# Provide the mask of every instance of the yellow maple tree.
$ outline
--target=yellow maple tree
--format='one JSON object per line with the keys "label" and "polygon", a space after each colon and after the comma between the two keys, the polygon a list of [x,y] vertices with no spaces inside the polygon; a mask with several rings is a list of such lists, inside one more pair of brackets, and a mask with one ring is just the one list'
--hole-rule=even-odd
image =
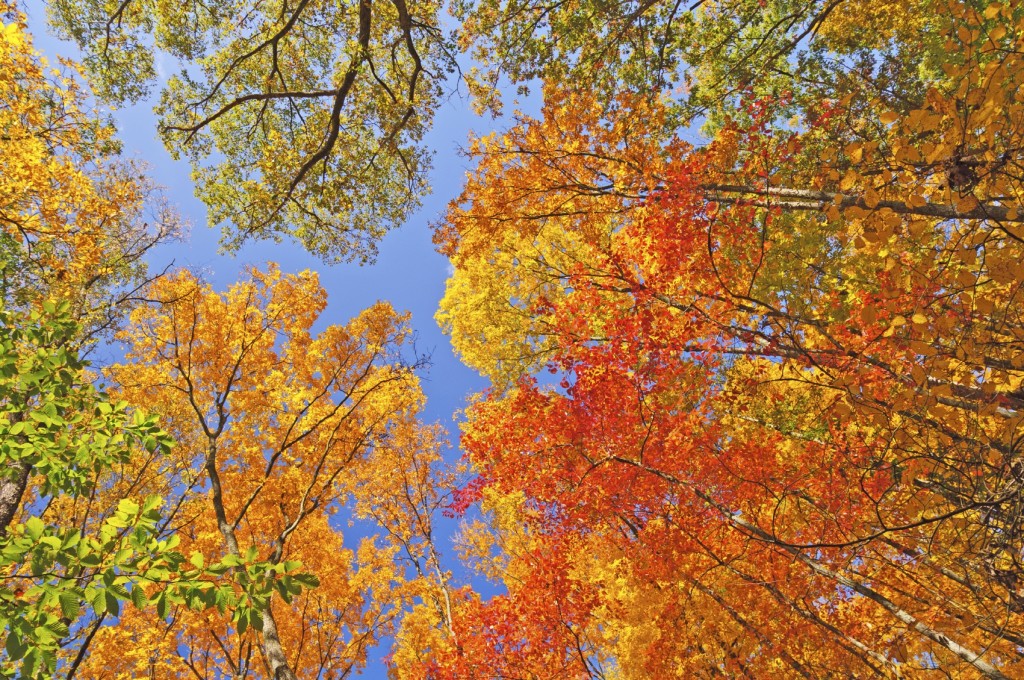
{"label": "yellow maple tree", "polygon": [[4,16],[0,44],[0,220],[4,242],[4,293],[10,304],[31,304],[46,296],[68,301],[75,317],[83,323],[87,336],[116,324],[132,294],[147,277],[143,256],[155,245],[180,233],[181,222],[146,176],[144,165],[118,157],[114,127],[92,106],[89,90],[81,85],[77,66],[68,61],[50,64],[34,50],[23,16],[12,3],[0,3],[0,16]]}
{"label": "yellow maple tree", "polygon": [[[170,457],[137,459],[110,482],[95,503],[102,508],[105,496],[160,492],[170,499],[168,521],[196,566],[222,564],[230,567],[213,589],[221,593],[217,608],[189,609],[196,602],[175,602],[122,616],[117,626],[99,628],[81,672],[90,676],[108,674],[177,676],[252,673],[278,678],[350,673],[366,664],[367,652],[391,631],[413,598],[440,592],[444,577],[432,541],[429,518],[442,504],[436,485],[441,455],[435,431],[416,420],[423,400],[412,365],[403,360],[402,348],[408,337],[407,318],[380,302],[345,325],[330,325],[314,335],[312,328],[327,302],[315,274],[284,275],[272,265],[219,294],[185,271],[154,282],[146,294],[158,302],[133,311],[131,327],[118,336],[129,346],[125,362],[108,369],[122,398],[145,405],[160,416],[179,443]],[[271,576],[294,575],[296,588],[279,584],[269,601],[252,599],[244,587],[248,565],[257,565]],[[376,519],[386,531],[347,545],[339,525],[344,516]]]}

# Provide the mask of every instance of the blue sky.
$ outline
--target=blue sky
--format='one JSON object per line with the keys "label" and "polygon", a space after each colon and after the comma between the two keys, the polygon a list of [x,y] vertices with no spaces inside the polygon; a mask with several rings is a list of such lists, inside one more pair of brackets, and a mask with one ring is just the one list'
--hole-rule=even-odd
{"label": "blue sky", "polygon": [[[388,301],[397,309],[411,312],[418,350],[432,355],[432,367],[421,376],[427,400],[424,420],[443,423],[453,440],[452,458],[458,457],[455,413],[464,406],[467,396],[484,388],[487,382],[455,358],[448,340],[433,319],[450,269],[447,259],[434,251],[429,224],[439,218],[448,202],[458,194],[470,161],[457,152],[471,130],[487,133],[496,122],[472,114],[464,87],[442,104],[426,141],[436,154],[430,178],[433,191],[407,223],[389,233],[381,243],[379,256],[373,265],[325,265],[293,243],[252,242],[231,257],[218,253],[219,232],[207,225],[205,207],[194,196],[187,162],[172,160],[156,136],[156,120],[147,102],[114,113],[125,156],[146,161],[151,179],[163,187],[169,200],[192,226],[187,240],[160,248],[150,259],[154,272],[171,263],[197,271],[219,291],[236,281],[245,267],[275,261],[286,272],[316,270],[330,302],[319,324],[342,323],[379,299]],[[51,61],[58,56],[77,57],[77,49],[45,34],[45,6],[38,0],[28,0],[28,11],[37,49]],[[469,576],[456,562],[449,540],[456,523],[438,518],[441,528],[448,530],[440,545],[457,577]],[[382,657],[389,651],[380,648],[373,655],[364,678],[386,678]],[[357,535],[346,535],[346,542],[355,546]]]}

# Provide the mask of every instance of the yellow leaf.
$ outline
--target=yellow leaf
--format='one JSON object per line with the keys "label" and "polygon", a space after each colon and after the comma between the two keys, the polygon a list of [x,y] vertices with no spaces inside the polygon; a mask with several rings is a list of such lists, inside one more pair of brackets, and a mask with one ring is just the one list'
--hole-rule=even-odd
{"label": "yellow leaf", "polygon": [[849,169],[841,181],[839,185],[840,190],[844,191],[848,190],[854,186],[859,178],[859,175],[851,169]]}
{"label": "yellow leaf", "polygon": [[956,207],[959,212],[966,213],[975,209],[978,205],[978,201],[972,196],[969,195],[956,201]]}
{"label": "yellow leaf", "polygon": [[865,190],[863,198],[865,205],[870,209],[874,209],[878,205],[880,198],[878,194],[874,189],[869,188]]}
{"label": "yellow leaf", "polygon": [[14,23],[5,25],[1,24],[2,28],[0,32],[5,42],[16,48],[23,48],[25,45],[25,37],[17,24]]}

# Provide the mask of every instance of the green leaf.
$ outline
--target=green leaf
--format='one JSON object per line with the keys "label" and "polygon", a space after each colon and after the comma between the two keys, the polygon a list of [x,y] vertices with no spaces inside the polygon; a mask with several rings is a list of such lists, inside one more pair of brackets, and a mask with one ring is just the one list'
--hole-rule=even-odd
{"label": "green leaf", "polygon": [[166,619],[169,607],[167,598],[166,591],[161,591],[156,600],[156,607],[158,616],[162,619]]}
{"label": "green leaf", "polygon": [[293,576],[293,580],[309,588],[317,588],[320,584],[319,579],[315,576],[311,574],[297,574]]}
{"label": "green leaf", "polygon": [[101,562],[101,556],[95,553],[89,552],[86,550],[79,550],[80,558],[80,565],[87,567],[98,567]]}
{"label": "green leaf", "polygon": [[118,513],[123,514],[128,517],[134,516],[138,514],[140,508],[139,504],[130,499],[125,498],[119,501],[118,506]]}
{"label": "green leaf", "polygon": [[286,603],[291,603],[292,597],[287,584],[280,580],[274,582],[274,586],[282,598]]}
{"label": "green leaf", "polygon": [[45,529],[45,524],[37,517],[33,516],[28,519],[25,524],[25,529],[28,536],[34,540],[39,540],[40,537]]}
{"label": "green leaf", "polygon": [[117,529],[126,528],[128,525],[127,521],[120,515],[114,515],[106,520],[104,524],[110,527],[117,528]]}
{"label": "green leaf", "polygon": [[140,586],[136,585],[131,589],[131,600],[136,609],[143,611],[148,605],[148,598],[143,590]]}
{"label": "green leaf", "polygon": [[220,564],[230,567],[236,567],[241,565],[242,563],[240,559],[237,556],[228,554],[223,557]]}
{"label": "green leaf", "polygon": [[219,589],[214,592],[214,604],[220,613],[223,614],[226,612],[227,602],[223,592]]}
{"label": "green leaf", "polygon": [[58,594],[58,599],[62,615],[67,619],[71,621],[76,620],[79,615],[81,606],[81,601],[79,597],[75,592],[65,591]]}
{"label": "green leaf", "polygon": [[221,575],[227,572],[230,566],[220,562],[220,563],[212,565],[206,569],[207,572],[214,575]]}
{"label": "green leaf", "polygon": [[23,644],[20,635],[17,631],[12,630],[8,635],[5,646],[5,649],[10,659],[13,660],[21,659],[27,650],[27,645]]}
{"label": "green leaf", "polygon": [[120,604],[116,596],[112,593],[108,591],[103,591],[105,598],[106,612],[116,617],[119,616]]}
{"label": "green leaf", "polygon": [[110,593],[120,600],[127,600],[131,598],[130,594],[126,587],[121,582],[115,582],[110,585],[108,589]]}
{"label": "green leaf", "polygon": [[67,624],[57,619],[46,622],[45,626],[46,630],[53,634],[55,638],[60,639],[65,637],[71,633]]}
{"label": "green leaf", "polygon": [[54,550],[59,550],[62,545],[60,538],[53,536],[43,536],[38,539],[40,544],[49,547]]}
{"label": "green leaf", "polygon": [[22,676],[26,678],[31,678],[36,676],[36,670],[39,660],[39,648],[31,648],[25,655],[22,667]]}
{"label": "green leaf", "polygon": [[100,588],[94,590],[89,602],[96,615],[101,615],[107,612],[106,601],[106,591]]}
{"label": "green leaf", "polygon": [[237,614],[237,619],[236,624],[237,632],[239,636],[243,635],[247,629],[249,625],[249,620],[247,615],[240,609]]}
{"label": "green leaf", "polygon": [[258,630],[262,630],[263,622],[260,612],[254,608],[249,610],[249,622],[251,627]]}
{"label": "green leaf", "polygon": [[145,500],[142,507],[141,513],[145,514],[162,506],[163,500],[161,496],[157,495],[150,495]]}
{"label": "green leaf", "polygon": [[37,644],[40,643],[44,644],[51,643],[55,640],[56,637],[48,627],[44,626],[36,626],[33,631],[33,636]]}

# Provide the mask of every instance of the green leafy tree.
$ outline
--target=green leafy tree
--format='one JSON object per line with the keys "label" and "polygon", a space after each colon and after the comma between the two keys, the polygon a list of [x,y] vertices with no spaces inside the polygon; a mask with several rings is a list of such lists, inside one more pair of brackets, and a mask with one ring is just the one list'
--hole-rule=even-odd
{"label": "green leafy tree", "polygon": [[145,97],[155,79],[157,60],[177,59],[178,69],[162,90],[159,107],[161,136],[173,155],[184,154],[192,163],[198,195],[208,205],[211,224],[225,223],[224,244],[231,250],[249,238],[293,238],[324,260],[369,259],[386,228],[405,219],[425,191],[429,154],[421,142],[438,101],[441,81],[453,66],[452,48],[439,25],[437,0],[363,0],[354,4],[312,0],[270,2],[236,1],[169,3],[141,0],[111,3],[88,0],[61,0],[50,5],[52,23],[62,36],[75,40],[86,53],[85,64],[101,95],[116,103]]}
{"label": "green leafy tree", "polygon": [[165,617],[172,606],[231,609],[233,617],[248,621],[264,609],[275,590],[288,597],[317,582],[307,575],[293,573],[301,564],[268,565],[253,554],[232,556],[208,564],[195,552],[187,561],[159,509],[164,500],[152,494],[139,501],[121,497],[113,506],[88,510],[115,476],[114,469],[129,465],[144,452],[152,456],[166,455],[174,443],[154,418],[109,397],[92,384],[86,364],[70,346],[80,334],[80,326],[69,317],[69,305],[48,303],[28,316],[0,308],[0,467],[3,471],[0,506],[0,624],[7,633],[0,659],[0,675],[31,678],[52,676],[55,670],[74,677],[100,627],[118,619],[124,602]]}
{"label": "green leafy tree", "polygon": [[25,316],[0,307],[0,462],[4,474],[0,497],[0,621],[7,633],[0,673],[30,677],[45,675],[55,668],[57,651],[72,635],[80,642],[84,632],[79,625],[84,605],[90,605],[100,617],[117,614],[122,601],[130,600],[143,607],[148,602],[143,583],[166,582],[182,558],[173,551],[174,541],[159,537],[159,497],[151,497],[142,505],[126,500],[87,526],[65,525],[41,518],[49,507],[70,498],[86,503],[107,469],[128,459],[136,449],[167,451],[172,443],[153,418],[129,410],[126,402],[113,403],[90,383],[83,360],[69,346],[81,329],[70,317],[67,304],[45,303],[41,310]]}

